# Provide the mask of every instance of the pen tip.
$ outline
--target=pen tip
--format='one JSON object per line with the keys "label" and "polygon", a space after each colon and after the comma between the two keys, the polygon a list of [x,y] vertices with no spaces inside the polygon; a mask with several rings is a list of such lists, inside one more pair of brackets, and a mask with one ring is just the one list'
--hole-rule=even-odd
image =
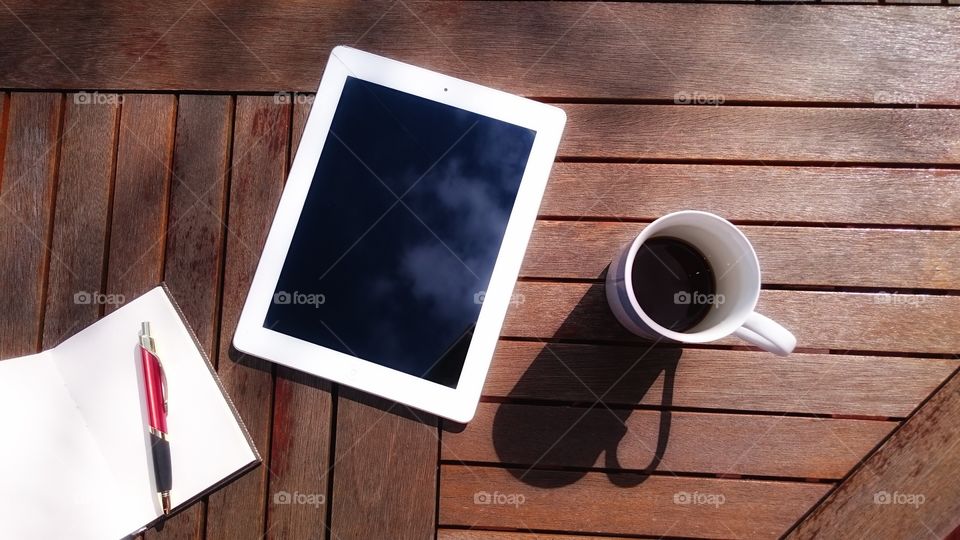
{"label": "pen tip", "polygon": [[169,515],[171,511],[171,507],[170,498],[169,492],[161,492],[161,501],[163,513],[165,515]]}
{"label": "pen tip", "polygon": [[141,325],[141,334],[145,336],[149,336],[150,334],[150,323],[148,322],[142,322]]}

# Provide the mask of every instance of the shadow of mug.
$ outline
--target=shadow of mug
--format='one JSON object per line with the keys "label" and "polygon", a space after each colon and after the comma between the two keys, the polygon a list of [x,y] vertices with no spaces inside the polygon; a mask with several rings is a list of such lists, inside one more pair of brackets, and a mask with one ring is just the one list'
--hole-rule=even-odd
{"label": "shadow of mug", "polygon": [[[499,406],[495,415],[492,429],[493,443],[500,462],[512,466],[511,473],[521,481],[538,487],[553,488],[574,483],[584,476],[588,468],[605,468],[611,473],[622,468],[617,449],[628,432],[627,422],[635,405],[641,403],[658,405],[660,410],[655,445],[644,444],[651,434],[638,434],[637,442],[644,446],[640,453],[651,453],[650,461],[641,467],[629,467],[629,471],[641,474],[608,474],[611,482],[622,487],[635,486],[645,481],[649,472],[657,469],[663,458],[669,437],[674,378],[682,349],[641,343],[633,346],[604,346],[544,343],[540,351],[508,395],[511,401],[533,398],[559,400],[572,404],[566,407],[526,405],[506,403]],[[565,335],[564,326],[583,327],[583,316],[597,311],[581,299],[555,335]],[[565,474],[545,473],[536,468],[567,468]],[[659,378],[661,399],[646,395],[655,389]],[[610,314],[610,324],[618,324]]]}

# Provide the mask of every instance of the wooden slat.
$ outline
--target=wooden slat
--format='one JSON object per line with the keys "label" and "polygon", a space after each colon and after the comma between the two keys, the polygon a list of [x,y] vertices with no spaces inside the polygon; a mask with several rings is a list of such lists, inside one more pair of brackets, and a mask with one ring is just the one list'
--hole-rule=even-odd
{"label": "wooden slat", "polygon": [[110,301],[104,305],[104,312],[110,312],[159,284],[162,276],[171,173],[170,162],[172,158],[176,118],[176,97],[169,95],[125,95],[121,106],[111,218],[106,283],[106,292]]}
{"label": "wooden slat", "polygon": [[669,405],[683,407],[883,417],[906,417],[960,364],[955,360],[916,358],[794,353],[788,359],[779,359],[762,352],[686,348],[678,359],[676,350],[664,347],[650,348],[647,344],[625,347],[615,346],[501,341],[498,345],[483,391],[484,396],[587,403],[595,403],[600,396],[608,404],[631,406],[637,404],[664,405],[664,371],[673,372]]}
{"label": "wooden slat", "polygon": [[[482,528],[513,528],[523,530],[552,530],[580,532],[689,537],[732,537],[773,538],[781,534],[830,488],[828,484],[796,482],[753,481],[663,476],[646,477],[630,473],[608,474],[597,472],[532,471],[522,481],[516,477],[521,471],[496,468],[443,465],[441,469],[440,524],[472,526]],[[524,500],[522,504],[481,504],[484,492],[504,502]],[[538,487],[530,483],[551,486]]]}
{"label": "wooden slat", "polygon": [[770,107],[658,105],[618,105],[564,104],[568,123],[559,151],[560,156],[636,159],[686,159],[821,162],[828,164],[843,162],[950,164],[960,163],[960,109],[901,109]]}
{"label": "wooden slat", "polygon": [[438,540],[606,540],[613,539],[626,538],[628,537],[608,536],[599,537],[595,536],[571,535],[565,534],[561,535],[534,533],[525,533],[517,532],[452,529],[442,528],[438,530]]}
{"label": "wooden slat", "polygon": [[[957,289],[960,285],[960,266],[952,263],[960,259],[960,231],[894,230],[768,226],[743,226],[742,230],[752,242],[759,257],[764,284],[947,289]],[[605,269],[621,248],[631,242],[646,224],[613,222],[537,221],[520,275],[536,277],[593,279],[605,276]]]}
{"label": "wooden slat", "polygon": [[[908,6],[783,6],[538,2],[446,2],[374,0],[360,4],[346,0],[323,2],[265,2],[251,17],[248,7],[210,0],[199,5],[187,0],[155,7],[119,2],[107,6],[57,0],[38,4],[20,0],[7,0],[10,11],[0,12],[0,65],[8,66],[0,76],[1,87],[103,88],[244,91],[315,90],[331,47],[344,43],[530,96],[674,99],[678,93],[720,95],[726,100],[874,102],[879,91],[914,96],[924,103],[957,103],[960,74],[954,49],[959,32],[952,12]],[[236,53],[221,54],[227,46]]]}
{"label": "wooden slat", "polygon": [[[330,382],[278,365],[274,400],[273,425],[269,471],[269,498],[267,512],[267,529],[271,538],[305,538],[325,532],[327,528],[328,489],[331,463],[329,453],[332,434],[332,400]],[[314,504],[275,504],[273,497],[280,492],[309,496]]]}
{"label": "wooden slat", "polygon": [[117,95],[103,94],[104,102],[86,103],[76,94],[68,94],[66,98],[63,136],[58,177],[57,196],[43,333],[43,349],[50,348],[96,321],[100,312],[100,300],[109,300],[98,295],[103,294],[111,198],[118,132],[119,99]]}
{"label": "wooden slat", "polygon": [[45,93],[15,93],[9,97],[6,144],[0,187],[0,282],[6,285],[0,297],[0,359],[38,352],[41,339],[46,273],[51,260],[49,242],[55,192],[61,120],[62,95]]}
{"label": "wooden slat", "polygon": [[[863,293],[851,293],[763,290],[756,310],[787,326],[798,338],[798,347],[840,350],[943,353],[960,352],[960,335],[955,330],[955,322],[960,316],[960,296]],[[516,304],[508,311],[502,332],[505,336],[591,340],[639,340],[616,322],[607,304],[602,284],[520,282],[515,289]],[[739,345],[744,343],[734,338],[725,338],[721,343]]]}
{"label": "wooden slat", "polygon": [[255,270],[282,188],[286,166],[290,116],[289,105],[276,103],[272,96],[249,97],[240,95],[236,100],[227,227],[227,236],[218,356],[218,373],[226,390],[231,396],[255,444],[265,460],[265,466],[251,472],[209,497],[206,534],[209,539],[261,536],[265,532],[268,474],[273,392],[272,364],[238,352],[231,345],[243,303]]}
{"label": "wooden slat", "polygon": [[[327,528],[328,489],[331,465],[329,452],[331,443],[333,402],[330,382],[286,367],[277,365],[276,373],[273,419],[269,471],[269,493],[271,498],[267,508],[267,529],[272,538],[307,538],[312,535],[320,537]],[[310,108],[310,103],[293,95],[292,141],[290,145],[292,159],[298,146]],[[316,504],[273,504],[273,496],[281,491],[312,496]]]}
{"label": "wooden slat", "polygon": [[340,387],[337,409],[334,473],[332,493],[331,538],[395,538],[430,539],[435,537],[435,520],[437,500],[438,421],[435,417],[356,390]]}
{"label": "wooden slat", "polygon": [[945,538],[960,525],[960,486],[955,479],[960,466],[960,431],[956,426],[956,419],[960,413],[960,377],[954,375],[931,399],[833,493],[788,537],[793,539],[810,538],[842,538],[882,536],[890,538]]}
{"label": "wooden slat", "polygon": [[[226,201],[226,178],[231,130],[232,100],[225,96],[184,95],[179,98],[164,272],[164,279],[198,338],[202,347],[211,355],[215,354],[223,249],[223,225]],[[200,501],[165,522],[159,531],[152,530],[145,533],[145,538],[203,538],[205,503]]]}
{"label": "wooden slat", "polygon": [[[132,300],[157,285],[162,279],[165,235],[169,194],[174,130],[176,118],[176,101],[175,96],[133,94],[124,96],[121,114],[116,173],[113,201],[107,284],[107,292],[123,300]],[[105,310],[110,311],[120,306],[108,303]]]}
{"label": "wooden slat", "polygon": [[653,470],[666,472],[801,478],[840,479],[871,449],[896,426],[896,422],[807,418],[732,414],[613,409],[601,405],[591,408],[482,403],[475,417],[461,432],[444,432],[440,458],[451,461],[499,463],[546,468],[559,467]]}
{"label": "wooden slat", "polygon": [[754,166],[596,163],[555,163],[539,214],[546,216],[605,217],[651,220],[671,212],[686,209],[700,209],[720,214],[729,219],[783,223],[796,222],[877,224],[960,225],[960,171],[955,170]]}
{"label": "wooden slat", "polygon": [[[128,95],[123,97],[118,134],[116,165],[112,205],[106,283],[106,292],[110,301],[104,305],[104,312],[112,311],[157,285],[162,278],[171,171],[169,162],[172,158],[176,116],[176,97],[169,95]],[[100,102],[88,96],[83,101]]]}

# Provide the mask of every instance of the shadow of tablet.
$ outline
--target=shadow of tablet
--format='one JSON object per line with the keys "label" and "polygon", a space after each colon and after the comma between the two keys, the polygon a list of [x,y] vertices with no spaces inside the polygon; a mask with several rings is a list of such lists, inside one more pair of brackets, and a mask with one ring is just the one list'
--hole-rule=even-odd
{"label": "shadow of tablet", "polygon": [[229,363],[227,366],[221,365],[223,362],[217,365],[218,374],[222,376],[224,372],[237,366],[242,366],[264,372],[268,373],[272,373],[272,369],[273,363],[255,356],[240,351],[234,347],[232,343],[229,346],[227,355]]}
{"label": "shadow of tablet", "polygon": [[[308,386],[326,392],[333,393],[335,385],[330,381],[323,378],[264,360],[238,350],[231,344],[228,353],[230,366],[226,368],[219,366],[218,373],[222,376],[225,371],[240,366],[271,374],[272,367],[276,366],[276,374],[277,378],[287,379],[294,383]],[[432,426],[438,426],[438,417],[428,413],[416,410],[402,404],[342,385],[336,385],[336,397],[345,399],[377,409],[385,413]]]}
{"label": "shadow of tablet", "polygon": [[[651,342],[617,346],[588,344],[548,343],[535,344],[542,348],[508,395],[508,401],[497,408],[492,427],[493,444],[500,462],[511,466],[510,472],[521,481],[533,486],[549,488],[561,487],[579,481],[590,469],[606,471],[611,482],[622,487],[640,485],[660,464],[666,450],[670,429],[674,379],[682,349],[675,346],[654,346]],[[556,337],[577,336],[578,340],[590,340],[591,329],[603,325],[619,325],[606,305],[603,284],[595,284],[584,296],[555,333]],[[646,432],[628,432],[627,420],[640,402],[658,407],[659,411],[642,413],[659,415],[656,422],[636,422],[634,429]],[[618,454],[620,444],[631,449],[629,463],[621,464]],[[630,339],[624,329],[624,339]],[[644,399],[652,391],[657,393]]]}

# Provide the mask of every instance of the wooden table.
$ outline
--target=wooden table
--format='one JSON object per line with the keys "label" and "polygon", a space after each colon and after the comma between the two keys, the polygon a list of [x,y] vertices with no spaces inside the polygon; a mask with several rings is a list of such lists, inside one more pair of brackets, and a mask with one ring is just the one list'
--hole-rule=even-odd
{"label": "wooden table", "polygon": [[[130,299],[165,280],[179,300],[264,456],[265,465],[178,515],[149,538],[432,538],[466,540],[611,537],[944,537],[960,523],[958,434],[960,308],[960,11],[951,6],[555,2],[432,2],[417,0],[240,3],[194,0],[157,4],[3,0],[0,11],[0,247],[0,356],[5,358],[49,348],[116,307],[108,299]],[[242,355],[230,347],[236,322],[329,50],[341,42],[560,105],[570,118],[475,421],[461,426]],[[716,212],[738,223],[756,246],[765,276],[759,309],[792,329],[799,339],[797,353],[783,360],[733,341],[689,348],[644,344],[617,326],[603,301],[603,274],[616,249],[659,215],[688,207]],[[279,492],[317,495],[324,504],[277,504]],[[107,294],[99,304],[74,301],[82,292]]]}

